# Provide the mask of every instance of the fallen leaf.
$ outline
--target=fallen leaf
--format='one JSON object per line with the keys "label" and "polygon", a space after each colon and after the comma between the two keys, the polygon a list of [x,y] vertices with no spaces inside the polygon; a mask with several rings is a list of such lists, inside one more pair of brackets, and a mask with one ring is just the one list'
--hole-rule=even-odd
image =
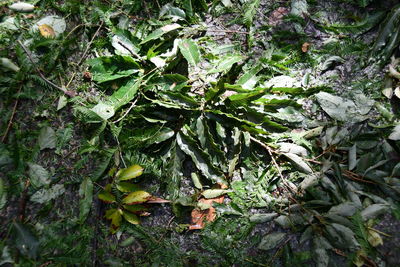
{"label": "fallen leaf", "polygon": [[303,42],[302,49],[301,47],[302,52],[306,53],[308,50],[311,44],[307,42],[305,42],[304,44]]}
{"label": "fallen leaf", "polygon": [[54,29],[50,26],[46,24],[41,24],[43,25],[39,25],[38,28],[40,32],[41,35],[46,38],[54,38],[56,34],[55,33]]}
{"label": "fallen leaf", "polygon": [[289,11],[287,8],[283,7],[279,7],[279,8],[273,11],[270,16],[268,21],[269,25],[274,26],[275,26],[281,23],[283,19],[283,17],[289,13]]}
{"label": "fallen leaf", "polygon": [[199,200],[199,206],[203,206],[207,207],[208,206],[209,208],[202,210],[201,208],[197,208],[193,209],[191,215],[191,219],[192,221],[190,227],[189,225],[189,230],[194,230],[203,229],[205,225],[206,222],[211,222],[215,220],[216,216],[216,211],[214,207],[212,207],[213,202],[214,203],[223,203],[224,199],[224,195],[219,197],[211,199],[205,199],[203,198]]}

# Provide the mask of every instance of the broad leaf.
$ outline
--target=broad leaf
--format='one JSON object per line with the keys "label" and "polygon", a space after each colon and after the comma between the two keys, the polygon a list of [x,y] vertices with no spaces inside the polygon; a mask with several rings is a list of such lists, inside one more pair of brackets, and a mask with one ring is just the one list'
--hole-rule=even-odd
{"label": "broad leaf", "polygon": [[133,165],[125,169],[120,170],[117,175],[117,179],[121,181],[125,180],[129,180],[135,178],[136,178],[143,174],[143,167],[140,166],[136,164]]}
{"label": "broad leaf", "polygon": [[137,191],[129,194],[125,197],[122,199],[122,203],[129,205],[139,204],[148,201],[151,196],[148,192],[142,191]]}
{"label": "broad leaf", "polygon": [[277,247],[285,238],[286,237],[286,233],[284,233],[274,232],[263,237],[259,245],[258,244],[258,249],[267,250],[273,249]]}
{"label": "broad leaf", "polygon": [[180,51],[190,65],[195,66],[200,62],[200,52],[198,47],[196,44],[196,43],[189,39],[184,39],[179,42],[179,47]]}
{"label": "broad leaf", "polygon": [[43,186],[49,185],[51,181],[50,180],[50,175],[46,169],[45,169],[41,166],[37,164],[32,163],[28,163],[29,169],[28,174],[29,172],[30,181],[32,185],[36,188],[39,188]]}

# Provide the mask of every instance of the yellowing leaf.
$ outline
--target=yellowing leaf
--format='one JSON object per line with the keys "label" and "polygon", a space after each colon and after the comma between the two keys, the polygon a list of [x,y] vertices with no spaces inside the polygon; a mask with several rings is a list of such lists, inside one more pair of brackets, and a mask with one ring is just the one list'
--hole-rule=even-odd
{"label": "yellowing leaf", "polygon": [[123,214],[122,214],[126,221],[127,221],[132,224],[139,224],[140,222],[139,217],[137,215],[127,212],[123,212]]}
{"label": "yellowing leaf", "polygon": [[118,171],[117,177],[120,181],[125,180],[129,180],[137,177],[141,175],[142,175],[143,171],[143,167],[142,167],[138,165],[133,165],[128,168],[124,169],[119,172]]}
{"label": "yellowing leaf", "polygon": [[131,206],[127,205],[123,205],[124,209],[125,209],[130,212],[136,214],[140,215],[142,213],[148,210],[149,209],[142,205],[133,205]]}
{"label": "yellowing leaf", "polygon": [[98,198],[103,201],[107,203],[111,203],[115,202],[115,196],[110,193],[110,192],[104,190],[102,191],[98,194]]}
{"label": "yellowing leaf", "polygon": [[122,201],[123,204],[131,205],[138,204],[142,203],[147,201],[151,196],[148,192],[142,191],[135,191],[137,192],[133,192],[126,196]]}
{"label": "yellowing leaf", "polygon": [[380,235],[376,232],[372,230],[368,230],[368,242],[372,245],[370,246],[376,247],[380,245],[383,245],[383,241]]}
{"label": "yellowing leaf", "polygon": [[39,25],[38,28],[40,32],[41,35],[46,38],[54,38],[55,36],[55,32],[52,27],[46,24],[41,24],[43,25]]}
{"label": "yellowing leaf", "polygon": [[130,192],[139,191],[140,189],[140,187],[138,185],[127,182],[118,182],[120,183],[116,184],[117,189],[122,192]]}
{"label": "yellowing leaf", "polygon": [[105,218],[111,220],[111,227],[110,231],[114,234],[119,227],[121,223],[122,217],[121,218],[122,210],[118,209],[109,209],[106,211]]}

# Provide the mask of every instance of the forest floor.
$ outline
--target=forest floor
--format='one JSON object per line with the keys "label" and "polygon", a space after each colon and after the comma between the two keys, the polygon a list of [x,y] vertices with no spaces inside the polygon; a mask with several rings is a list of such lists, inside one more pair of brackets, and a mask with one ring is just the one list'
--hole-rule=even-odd
{"label": "forest floor", "polygon": [[394,1],[308,0],[270,1],[266,0],[176,1],[57,1],[35,0],[26,2],[0,1],[0,220],[0,266],[305,266],[398,266],[400,262],[400,181],[399,73],[398,68],[400,7]]}

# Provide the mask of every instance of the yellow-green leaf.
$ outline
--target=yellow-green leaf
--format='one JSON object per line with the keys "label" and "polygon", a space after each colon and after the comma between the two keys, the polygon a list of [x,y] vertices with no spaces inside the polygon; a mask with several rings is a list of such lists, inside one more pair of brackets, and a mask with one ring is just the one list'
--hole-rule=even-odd
{"label": "yellow-green leaf", "polygon": [[126,221],[127,221],[132,224],[139,224],[140,222],[139,217],[137,215],[127,212],[123,212],[123,214],[122,214]]}
{"label": "yellow-green leaf", "polygon": [[143,203],[147,201],[151,196],[148,192],[144,191],[135,191],[137,192],[133,192],[126,196],[122,201],[123,204],[131,205]]}
{"label": "yellow-green leaf", "polygon": [[123,213],[121,209],[109,209],[106,211],[105,218],[111,220],[111,232],[115,233],[115,232],[119,227],[121,223],[122,218],[121,215]]}
{"label": "yellow-green leaf", "polygon": [[112,203],[116,201],[115,196],[110,193],[110,192],[104,190],[102,191],[98,194],[98,198],[103,201],[107,203]]}
{"label": "yellow-green leaf", "polygon": [[125,209],[130,212],[133,213],[137,214],[147,210],[149,209],[142,205],[133,205],[131,206],[127,205],[123,205],[124,209]]}
{"label": "yellow-green leaf", "polygon": [[137,177],[141,175],[142,175],[144,168],[136,164],[124,169],[120,172],[118,172],[117,177],[120,181],[125,180],[129,180]]}
{"label": "yellow-green leaf", "polygon": [[383,245],[383,241],[380,235],[376,232],[372,230],[368,230],[368,242],[372,245],[370,246],[376,247],[380,245]]}
{"label": "yellow-green leaf", "polygon": [[202,195],[206,198],[208,199],[211,198],[215,198],[220,196],[228,192],[227,190],[219,189],[209,189],[204,191],[203,191]]}
{"label": "yellow-green leaf", "polygon": [[130,192],[139,191],[140,189],[140,187],[138,185],[127,182],[120,182],[116,184],[117,189],[122,192]]}

